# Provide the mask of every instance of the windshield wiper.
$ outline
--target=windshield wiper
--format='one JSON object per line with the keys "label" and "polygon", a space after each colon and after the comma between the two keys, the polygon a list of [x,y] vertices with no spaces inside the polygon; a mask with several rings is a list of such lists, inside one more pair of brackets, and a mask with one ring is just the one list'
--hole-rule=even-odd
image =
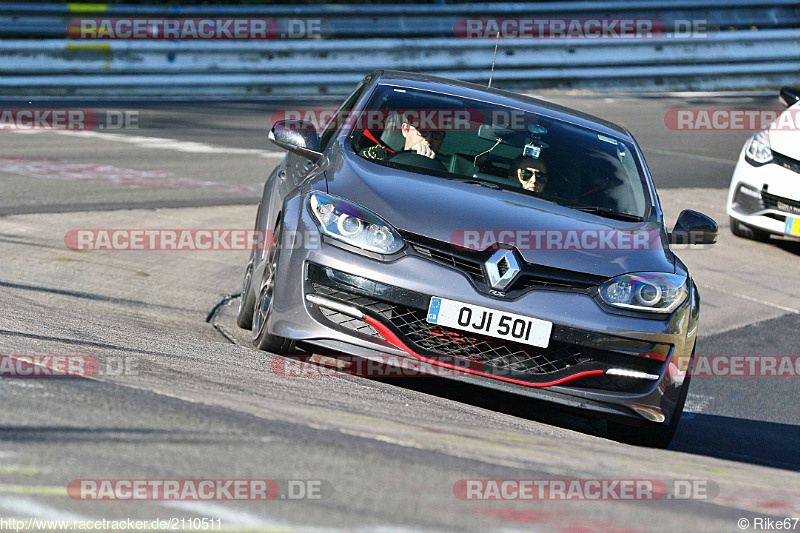
{"label": "windshield wiper", "polygon": [[643,218],[639,216],[594,206],[568,206],[577,210],[609,218],[626,221],[636,221],[640,222],[644,220]]}
{"label": "windshield wiper", "polygon": [[493,182],[486,181],[474,179],[449,178],[448,178],[453,181],[470,184],[477,185],[492,189],[499,190],[501,186]]}

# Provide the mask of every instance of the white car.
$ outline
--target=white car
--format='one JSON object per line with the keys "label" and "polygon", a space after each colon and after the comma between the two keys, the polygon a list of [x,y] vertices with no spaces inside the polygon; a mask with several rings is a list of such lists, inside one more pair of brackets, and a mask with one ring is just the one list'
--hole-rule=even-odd
{"label": "white car", "polygon": [[745,144],[741,152],[731,180],[727,202],[727,212],[730,218],[731,231],[737,236],[764,241],[769,240],[770,235],[778,235],[791,240],[800,240],[800,120],[800,88],[783,87],[780,92],[780,99],[788,108],[769,127],[754,134]]}

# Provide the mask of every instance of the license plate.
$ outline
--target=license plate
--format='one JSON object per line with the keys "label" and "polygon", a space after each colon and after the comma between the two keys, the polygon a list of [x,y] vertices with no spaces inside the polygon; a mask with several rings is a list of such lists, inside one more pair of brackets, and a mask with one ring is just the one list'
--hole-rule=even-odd
{"label": "license plate", "polygon": [[787,217],[786,222],[785,229],[785,233],[791,235],[800,236],[800,219],[795,218],[791,217]]}
{"label": "license plate", "polygon": [[551,322],[516,314],[503,312],[492,309],[437,297],[432,297],[429,306],[426,322],[450,328],[477,333],[493,337],[531,345],[543,348],[548,348],[552,326]]}

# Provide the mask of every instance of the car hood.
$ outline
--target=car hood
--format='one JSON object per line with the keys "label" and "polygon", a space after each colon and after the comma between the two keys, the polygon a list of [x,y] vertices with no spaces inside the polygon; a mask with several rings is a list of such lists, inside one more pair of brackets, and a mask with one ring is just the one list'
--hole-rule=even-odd
{"label": "car hood", "polygon": [[[489,241],[497,239],[507,243],[516,236],[532,230],[554,230],[566,240],[566,230],[650,230],[656,237],[662,229],[658,222],[632,223],[603,218],[511,192],[383,167],[353,154],[338,152],[325,171],[329,193],[356,203],[374,212],[399,230],[454,244],[465,244],[464,231],[470,229],[481,243],[480,250]],[[533,246],[531,238],[531,245],[521,245],[523,241],[516,241],[518,252],[530,263],[590,274],[610,277],[625,273],[643,271],[674,272],[673,256],[659,244],[638,250],[581,250],[574,246],[567,250]]]}
{"label": "car hood", "polygon": [[800,133],[797,129],[800,125],[794,123],[800,120],[800,106],[795,105],[784,111],[771,125],[769,135],[771,148],[776,152],[794,159],[800,160]]}

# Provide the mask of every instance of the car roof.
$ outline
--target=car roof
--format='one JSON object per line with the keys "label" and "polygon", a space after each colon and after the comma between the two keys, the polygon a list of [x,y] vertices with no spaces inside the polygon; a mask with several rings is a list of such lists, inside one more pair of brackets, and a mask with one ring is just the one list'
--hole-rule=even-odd
{"label": "car roof", "polygon": [[619,136],[632,141],[632,137],[626,129],[612,122],[580,111],[539,99],[499,89],[489,88],[471,83],[428,75],[394,70],[380,70],[372,73],[378,77],[377,83],[431,91],[478,99],[501,105],[520,108],[532,112],[551,116],[555,118],[609,134]]}

